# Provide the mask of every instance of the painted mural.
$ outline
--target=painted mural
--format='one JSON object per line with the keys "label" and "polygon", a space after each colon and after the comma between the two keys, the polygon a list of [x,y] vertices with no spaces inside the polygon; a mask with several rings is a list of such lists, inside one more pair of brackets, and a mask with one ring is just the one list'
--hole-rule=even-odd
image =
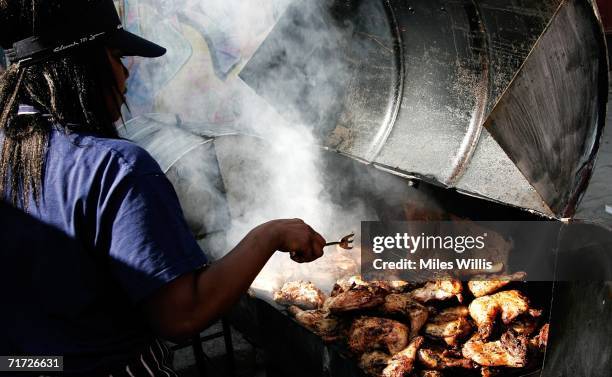
{"label": "painted mural", "polygon": [[157,59],[126,58],[125,64],[130,70],[128,101],[130,112],[125,114],[127,119],[147,113],[175,113],[186,119],[211,124],[226,124],[236,122],[241,116],[239,102],[254,94],[237,76],[240,71],[272,28],[288,4],[287,0],[224,1],[176,0],[125,0],[116,3],[127,29],[154,41],[168,49],[167,55]]}

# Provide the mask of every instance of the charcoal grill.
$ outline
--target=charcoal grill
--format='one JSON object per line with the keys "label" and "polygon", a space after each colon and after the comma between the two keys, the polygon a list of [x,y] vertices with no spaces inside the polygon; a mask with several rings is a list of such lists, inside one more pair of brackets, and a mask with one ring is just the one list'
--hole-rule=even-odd
{"label": "charcoal grill", "polygon": [[[612,265],[608,244],[612,246],[612,234],[605,228],[585,223],[596,228],[597,242],[591,245],[581,240],[577,243],[588,245],[576,255],[569,255],[562,261],[564,266],[576,265],[585,258],[589,259],[589,265],[602,266],[604,271],[594,271],[592,281],[530,282],[533,291],[528,293],[538,307],[547,309],[551,324],[549,342],[542,370],[534,371],[528,376],[605,376],[611,366],[609,357],[596,358],[596,355],[609,355],[612,350],[612,323],[608,320],[612,314],[612,300],[609,286],[603,281],[611,279],[612,273],[604,267]],[[336,200],[349,197],[358,198],[385,220],[406,220],[406,208],[423,208],[434,213],[451,214],[460,217],[483,221],[505,219],[532,221],[543,219],[538,215],[518,208],[476,198],[424,182],[417,181],[409,183],[403,178],[335,153],[321,150],[322,170],[331,176],[342,173],[347,183],[333,192]],[[363,376],[355,362],[341,346],[324,344],[320,338],[301,326],[285,313],[283,308],[271,302],[270,293],[253,290],[234,309],[229,318],[232,324],[257,346],[264,349],[270,376],[312,377],[319,376]],[[202,137],[199,144],[173,166],[166,166],[171,178],[185,177],[181,163],[193,160],[215,161],[220,178],[226,176],[234,178],[222,179],[222,187],[212,187],[211,183],[218,183],[219,179],[210,179],[210,170],[188,186],[198,183],[197,190],[206,193],[219,189],[223,191],[225,201],[209,202],[202,214],[222,208],[226,216],[216,217],[228,220],[232,216],[240,216],[238,202],[255,200],[245,188],[265,184],[265,179],[247,173],[254,168],[253,155],[265,154],[270,149],[265,140],[256,137],[228,133],[214,137]],[[177,144],[176,136],[182,134],[191,138],[194,134],[190,132],[197,125],[185,123],[176,129],[175,117],[157,115],[141,120],[160,132],[172,132],[174,139],[163,136],[159,138]],[[229,225],[218,221],[205,228],[215,235]],[[201,229],[204,217],[192,216],[193,229]],[[178,188],[179,195],[184,195],[195,189]],[[572,363],[567,360],[577,360],[577,353],[582,359],[590,361]],[[581,348],[575,348],[573,344],[582,344]],[[229,175],[228,170],[238,174]]]}
{"label": "charcoal grill", "polygon": [[[610,350],[609,337],[612,326],[604,321],[612,315],[612,305],[601,302],[610,300],[608,289],[605,284],[595,282],[569,283],[541,283],[529,295],[544,301],[552,296],[550,337],[542,369],[526,373],[514,373],[509,376],[539,377],[552,376],[608,376],[610,368],[609,360],[604,360],[606,353]],[[342,346],[326,344],[320,338],[301,326],[282,311],[280,307],[253,296],[244,296],[231,314],[234,326],[257,344],[266,350],[267,375],[271,377],[310,377],[314,376],[339,377],[366,377]],[[580,306],[576,305],[577,300],[581,302]]]}
{"label": "charcoal grill", "polygon": [[[422,211],[480,220],[561,220],[573,215],[590,178],[604,124],[608,85],[606,46],[594,3],[586,0],[370,1],[320,1],[292,4],[239,76],[283,115],[311,127],[321,145],[322,172],[329,177],[342,176],[344,183],[329,192],[336,203],[351,197],[360,201],[381,220],[405,220]],[[175,184],[182,202],[189,203],[187,217],[196,235],[223,251],[226,247],[219,243],[233,218],[242,216],[240,203],[257,200],[247,188],[269,183],[252,173],[256,157],[270,152],[264,135],[247,135],[245,130],[213,128],[203,124],[184,122],[174,115],[154,114],[129,121],[126,136],[139,142],[156,157]],[[535,284],[533,298],[549,311],[550,337],[542,368],[531,372],[528,376],[608,376],[612,366],[612,293],[604,280],[610,280],[612,232],[586,219],[582,222],[598,240],[578,250],[557,251],[559,281]],[[245,296],[232,313],[233,324],[266,351],[271,376],[362,376],[361,371],[341,347],[322,343],[321,339],[297,324],[277,306],[259,297]],[[587,258],[591,266],[599,266],[588,281],[574,281],[564,270]],[[315,23],[319,32],[333,36],[324,41],[305,39],[299,25]],[[297,92],[279,91],[279,83],[295,77],[305,81]],[[311,83],[312,67],[337,67],[320,73]],[[204,168],[195,173],[189,168],[198,160]],[[291,48],[298,40],[299,50]]]}

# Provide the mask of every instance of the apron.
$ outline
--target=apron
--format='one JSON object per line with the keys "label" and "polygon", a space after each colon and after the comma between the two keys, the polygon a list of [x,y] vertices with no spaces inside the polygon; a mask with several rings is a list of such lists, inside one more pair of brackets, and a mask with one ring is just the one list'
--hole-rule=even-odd
{"label": "apron", "polygon": [[172,367],[173,353],[162,341],[156,340],[134,360],[122,368],[116,370],[112,373],[105,376],[107,377],[179,377]]}

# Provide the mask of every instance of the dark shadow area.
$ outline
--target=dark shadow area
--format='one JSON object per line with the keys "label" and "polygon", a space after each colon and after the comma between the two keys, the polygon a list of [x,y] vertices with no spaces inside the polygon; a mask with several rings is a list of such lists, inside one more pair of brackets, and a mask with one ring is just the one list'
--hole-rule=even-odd
{"label": "dark shadow area", "polygon": [[64,356],[64,375],[82,375],[83,371],[99,368],[103,359],[104,365],[125,365],[127,360],[135,356],[135,350],[147,348],[152,333],[138,307],[130,301],[120,285],[111,276],[108,258],[103,255],[95,255],[78,240],[51,226],[5,203],[0,200],[0,294],[2,298],[2,309],[0,313],[0,355],[51,355]]}

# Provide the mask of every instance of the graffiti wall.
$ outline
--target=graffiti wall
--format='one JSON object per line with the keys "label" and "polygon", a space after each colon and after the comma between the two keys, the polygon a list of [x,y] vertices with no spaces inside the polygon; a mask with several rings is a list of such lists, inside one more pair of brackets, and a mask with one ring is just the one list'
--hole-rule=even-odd
{"label": "graffiti wall", "polygon": [[156,42],[168,49],[167,55],[157,59],[126,58],[125,64],[130,70],[128,101],[130,112],[125,114],[128,119],[147,113],[177,113],[184,119],[210,125],[235,123],[242,118],[240,102],[247,100],[255,94],[236,76],[264,39],[281,15],[290,0],[258,0],[252,1],[228,0],[125,0],[117,3],[127,29]]}

